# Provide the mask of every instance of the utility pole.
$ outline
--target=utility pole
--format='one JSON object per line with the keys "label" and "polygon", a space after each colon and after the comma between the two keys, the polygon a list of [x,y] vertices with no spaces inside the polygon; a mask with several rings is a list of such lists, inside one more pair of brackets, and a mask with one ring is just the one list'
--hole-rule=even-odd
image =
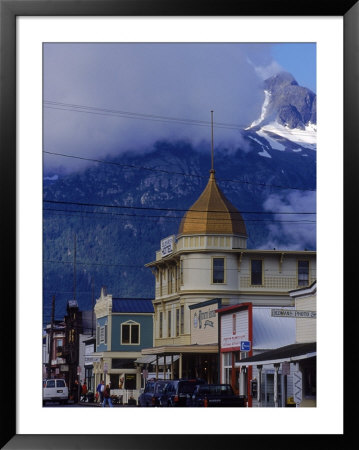
{"label": "utility pole", "polygon": [[73,281],[73,299],[76,300],[76,232],[74,235],[74,260]]}
{"label": "utility pole", "polygon": [[92,288],[92,306],[91,317],[92,329],[91,336],[95,335],[94,334],[94,281],[93,276],[91,280]]}
{"label": "utility pole", "polygon": [[50,338],[50,346],[49,353],[48,372],[48,378],[51,378],[51,366],[53,350],[53,340],[54,326],[55,306],[55,295],[53,295],[52,298],[52,308],[51,319]]}

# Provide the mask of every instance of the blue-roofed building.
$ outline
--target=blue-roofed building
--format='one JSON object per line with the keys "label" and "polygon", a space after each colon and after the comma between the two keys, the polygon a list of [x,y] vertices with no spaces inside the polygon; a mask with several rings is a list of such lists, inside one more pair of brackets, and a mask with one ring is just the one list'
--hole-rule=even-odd
{"label": "blue-roofed building", "polygon": [[132,390],[135,399],[141,386],[141,377],[140,368],[135,366],[134,361],[141,356],[141,349],[153,346],[153,319],[154,311],[151,299],[140,298],[115,298],[106,292],[104,286],[94,308],[96,319],[96,341],[94,357],[94,364],[95,386],[103,379],[107,385],[111,383],[111,390]]}

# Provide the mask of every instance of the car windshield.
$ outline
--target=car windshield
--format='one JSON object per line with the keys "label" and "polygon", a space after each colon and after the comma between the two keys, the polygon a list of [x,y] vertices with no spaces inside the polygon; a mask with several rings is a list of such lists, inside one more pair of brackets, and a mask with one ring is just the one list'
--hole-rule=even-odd
{"label": "car windshield", "polygon": [[163,392],[166,385],[165,383],[162,383],[158,384],[155,388],[155,392],[157,393],[161,393]]}
{"label": "car windshield", "polygon": [[200,386],[197,391],[201,394],[208,393],[206,394],[219,395],[232,395],[233,393],[232,389],[230,385],[209,385],[205,386]]}
{"label": "car windshield", "polygon": [[55,380],[48,380],[47,383],[47,387],[50,388],[54,388],[55,386]]}
{"label": "car windshield", "polygon": [[65,387],[65,381],[63,380],[57,380],[57,387]]}
{"label": "car windshield", "polygon": [[193,393],[196,385],[195,383],[184,382],[186,383],[182,383],[179,388],[179,391],[183,393]]}

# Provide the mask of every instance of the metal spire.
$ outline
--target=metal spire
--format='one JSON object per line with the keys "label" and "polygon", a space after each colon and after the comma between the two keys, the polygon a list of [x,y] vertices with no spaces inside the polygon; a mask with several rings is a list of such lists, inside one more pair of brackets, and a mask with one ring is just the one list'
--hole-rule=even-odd
{"label": "metal spire", "polygon": [[213,110],[211,110],[211,172],[214,172],[214,157],[213,140]]}

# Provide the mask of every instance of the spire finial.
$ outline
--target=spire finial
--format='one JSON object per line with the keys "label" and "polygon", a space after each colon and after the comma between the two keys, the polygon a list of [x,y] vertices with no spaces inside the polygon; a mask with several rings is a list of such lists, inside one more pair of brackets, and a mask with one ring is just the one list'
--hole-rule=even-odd
{"label": "spire finial", "polygon": [[214,173],[214,157],[213,140],[213,110],[211,110],[211,173]]}

